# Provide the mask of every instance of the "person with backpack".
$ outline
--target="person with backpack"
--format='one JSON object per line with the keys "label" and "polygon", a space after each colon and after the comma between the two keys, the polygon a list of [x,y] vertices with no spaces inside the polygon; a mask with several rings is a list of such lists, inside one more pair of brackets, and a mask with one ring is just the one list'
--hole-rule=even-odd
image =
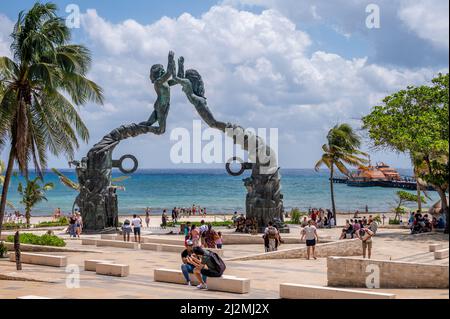
{"label": "person with backpack", "polygon": [[[193,250],[194,246],[192,241],[187,239],[186,244],[186,249],[181,253],[181,257],[183,264],[181,265],[181,269],[184,277],[188,286],[191,286],[190,274],[194,273],[195,266],[193,264],[189,263],[188,258],[192,257],[193,253]],[[207,276],[203,275],[203,281],[207,282],[206,281],[206,277]]]}
{"label": "person with backpack", "polygon": [[194,274],[200,283],[197,287],[199,289],[207,289],[206,277],[221,277],[226,269],[226,266],[222,259],[214,252],[206,250],[200,247],[194,247],[192,256],[187,258],[187,262],[195,266]]}
{"label": "person with backpack", "polygon": [[273,222],[268,222],[268,226],[265,230],[264,235],[266,251],[270,252],[272,251],[276,251],[277,249],[277,242],[279,239],[279,233],[277,229],[273,226]]}

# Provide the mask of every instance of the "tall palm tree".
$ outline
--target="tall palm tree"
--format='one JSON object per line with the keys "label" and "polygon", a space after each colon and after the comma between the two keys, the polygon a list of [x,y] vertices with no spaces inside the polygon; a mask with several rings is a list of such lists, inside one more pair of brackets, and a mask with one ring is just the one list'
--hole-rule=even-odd
{"label": "tall palm tree", "polygon": [[54,188],[54,183],[47,183],[41,186],[42,179],[38,176],[31,180],[26,177],[26,184],[24,185],[20,182],[17,189],[19,193],[22,197],[21,203],[25,206],[25,215],[27,227],[31,226],[30,225],[31,211],[34,206],[43,200],[47,201],[46,195],[46,191],[50,190]]}
{"label": "tall palm tree", "polygon": [[0,102],[0,140],[9,142],[10,147],[0,207],[0,231],[4,214],[7,194],[14,163],[17,162],[20,172],[27,177],[28,162],[32,161],[39,177],[42,177],[42,171],[46,166],[47,152],[57,155],[63,154],[72,159],[75,149],[79,147],[78,136],[86,143],[89,137],[88,130],[79,116],[76,107],[90,101],[103,103],[102,89],[86,77],[91,61],[89,50],[81,45],[70,44],[70,31],[62,18],[56,16],[57,6],[51,3],[37,3],[26,13],[20,12],[11,36],[13,41],[11,47],[13,58],[0,57],[0,74],[5,90]]}
{"label": "tall palm tree", "polygon": [[345,124],[336,125],[331,129],[329,131],[327,135],[327,143],[322,146],[323,153],[321,159],[315,164],[315,170],[318,171],[321,166],[324,165],[330,169],[330,189],[331,195],[332,211],[335,222],[337,221],[336,216],[336,209],[335,204],[333,179],[335,171],[335,167],[342,173],[349,177],[350,171],[346,168],[346,164],[353,166],[362,166],[369,161],[365,158],[358,155],[367,156],[367,154],[359,150],[361,143],[360,137],[355,133],[350,125],[343,123]]}

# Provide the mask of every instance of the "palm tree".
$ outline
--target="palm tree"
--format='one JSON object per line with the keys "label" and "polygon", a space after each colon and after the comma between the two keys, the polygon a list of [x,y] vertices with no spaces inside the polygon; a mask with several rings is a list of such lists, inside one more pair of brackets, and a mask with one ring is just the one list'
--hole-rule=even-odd
{"label": "palm tree", "polygon": [[88,130],[79,116],[76,107],[90,101],[103,103],[102,89],[86,77],[91,62],[90,51],[81,45],[70,44],[70,31],[62,18],[56,16],[57,6],[51,3],[36,3],[27,13],[21,12],[11,34],[12,40],[11,50],[14,58],[0,57],[0,76],[4,86],[4,93],[0,101],[0,141],[9,141],[10,148],[2,193],[0,209],[0,232],[5,209],[6,199],[14,164],[16,162],[21,173],[26,176],[28,172],[28,162],[32,161],[38,175],[42,178],[42,170],[46,167],[47,151],[57,156],[64,153],[71,160],[78,145],[78,136],[86,143],[89,137]]}
{"label": "palm tree", "polygon": [[336,125],[331,129],[329,131],[327,135],[327,143],[322,146],[323,153],[321,159],[315,164],[315,170],[318,171],[320,166],[324,165],[328,167],[330,171],[330,187],[331,195],[332,211],[335,222],[337,221],[334,194],[334,187],[333,180],[335,169],[335,167],[342,173],[349,177],[350,171],[346,168],[346,164],[353,166],[362,166],[368,162],[367,158],[360,157],[357,155],[367,156],[367,154],[359,150],[361,143],[360,137],[354,132],[350,125],[343,123],[345,124]]}
{"label": "palm tree", "polygon": [[21,202],[25,208],[25,215],[27,227],[31,226],[30,225],[31,211],[34,206],[38,203],[44,200],[47,201],[45,192],[54,188],[53,183],[47,183],[41,186],[42,179],[38,176],[31,180],[26,177],[26,184],[24,187],[21,182],[18,185],[18,191],[22,198]]}
{"label": "palm tree", "polygon": [[[2,186],[4,182],[5,177],[6,176],[2,175],[4,170],[5,170],[5,164],[1,159],[0,162],[0,186]],[[13,204],[11,202],[7,201],[6,200],[6,205],[13,209],[15,208]],[[0,198],[1,200],[1,196],[0,194]]]}

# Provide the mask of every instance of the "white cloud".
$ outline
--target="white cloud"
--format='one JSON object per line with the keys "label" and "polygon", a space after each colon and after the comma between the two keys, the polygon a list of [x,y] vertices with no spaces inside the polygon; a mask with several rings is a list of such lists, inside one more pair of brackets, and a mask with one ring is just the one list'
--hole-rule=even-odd
{"label": "white cloud", "polygon": [[417,2],[403,0],[399,13],[400,19],[414,32],[420,37],[431,42],[437,47],[449,50],[449,4],[448,0],[429,0]]}
{"label": "white cloud", "polygon": [[11,45],[10,35],[13,29],[13,22],[7,17],[2,14],[0,14],[0,56],[10,56],[10,43]]}
{"label": "white cloud", "polygon": [[[319,156],[326,131],[337,122],[348,122],[359,126],[358,119],[384,96],[407,85],[428,82],[439,70],[433,67],[416,69],[395,68],[369,63],[367,58],[347,59],[331,52],[318,51],[308,54],[313,40],[292,22],[276,10],[266,10],[259,14],[242,11],[226,6],[215,6],[198,19],[186,13],[175,19],[164,17],[152,24],[144,25],[130,19],[114,25],[99,16],[95,10],[89,10],[83,15],[82,24],[90,39],[95,54],[92,77],[104,87],[108,105],[104,107],[89,106],[82,111],[92,132],[92,144],[111,129],[123,124],[142,121],[150,115],[156,95],[147,76],[151,64],[158,63],[166,64],[168,50],[174,50],[177,56],[184,55],[186,68],[195,68],[203,75],[208,103],[216,118],[250,127],[279,127],[280,147],[280,165],[287,167],[311,167]],[[118,152],[138,153],[143,167],[168,167],[171,143],[167,134],[159,137],[142,136],[119,146]],[[168,130],[180,126],[191,128],[193,119],[198,116],[178,88],[173,88],[171,109],[168,120]]]}

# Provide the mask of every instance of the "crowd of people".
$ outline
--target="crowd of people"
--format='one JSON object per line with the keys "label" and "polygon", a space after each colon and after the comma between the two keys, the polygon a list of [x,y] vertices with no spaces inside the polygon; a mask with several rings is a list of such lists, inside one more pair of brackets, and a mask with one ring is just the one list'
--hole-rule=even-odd
{"label": "crowd of people", "polygon": [[336,222],[334,218],[333,213],[328,209],[325,210],[321,208],[317,209],[318,208],[310,208],[308,211],[308,217],[304,217],[302,221],[302,227],[306,227],[308,224],[308,218],[313,221],[315,227],[318,228],[331,228],[336,226]]}
{"label": "crowd of people", "polygon": [[185,239],[185,246],[188,242],[192,242],[194,247],[213,248],[222,249],[223,242],[222,233],[213,229],[212,224],[207,224],[203,219],[198,226],[189,222],[186,223],[183,230]]}
{"label": "crowd of people", "polygon": [[346,220],[346,222],[342,230],[341,234],[340,239],[350,239],[357,238],[358,234],[358,231],[365,228],[369,228],[375,235],[376,233],[378,228],[378,224],[377,223],[374,219],[372,215],[369,215],[368,220],[364,215],[362,218],[358,219],[354,219]]}
{"label": "crowd of people", "polygon": [[432,217],[431,221],[428,214],[423,214],[418,211],[416,212],[411,212],[409,217],[408,224],[411,230],[411,234],[430,232],[436,229],[445,229],[445,219],[442,214],[439,218]]}
{"label": "crowd of people", "polygon": [[20,213],[20,211],[14,211],[13,213],[9,212],[5,214],[3,219],[3,223],[14,223],[19,224],[23,223],[24,219],[25,218],[23,214]]}
{"label": "crowd of people", "polygon": [[234,212],[234,213],[231,219],[232,219],[234,227],[236,228],[236,232],[247,233],[253,233],[257,232],[257,222],[256,218],[248,218],[243,215],[245,214],[240,214],[239,216],[237,212]]}

